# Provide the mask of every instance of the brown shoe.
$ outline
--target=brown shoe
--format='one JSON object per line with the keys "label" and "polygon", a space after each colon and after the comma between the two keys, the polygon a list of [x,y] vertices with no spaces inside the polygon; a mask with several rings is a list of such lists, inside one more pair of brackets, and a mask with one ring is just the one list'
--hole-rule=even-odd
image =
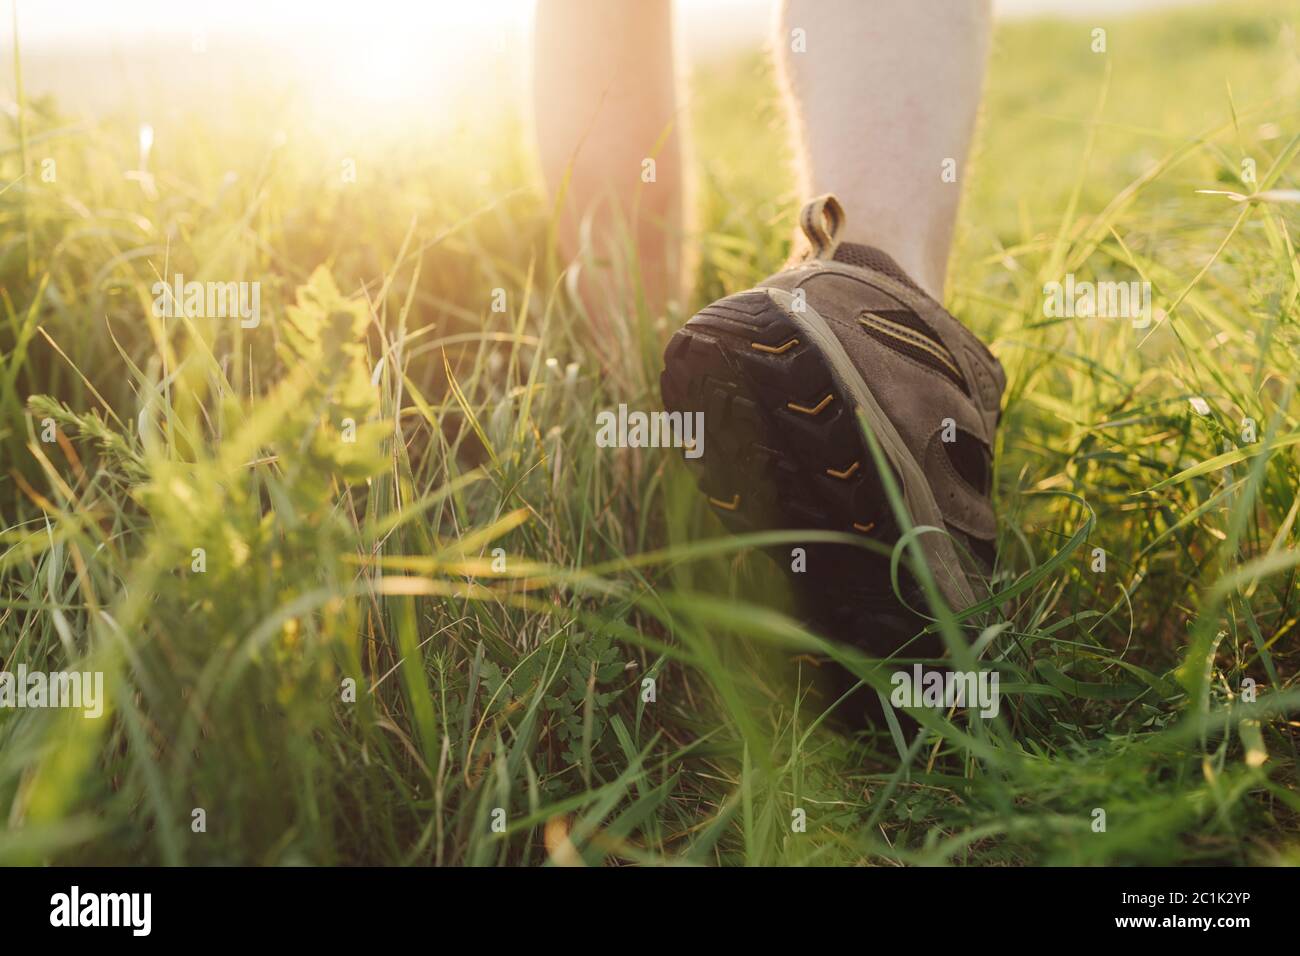
{"label": "brown shoe", "polygon": [[[701,488],[726,526],[733,532],[809,528],[853,532],[892,545],[900,533],[855,413],[861,408],[893,472],[913,523],[944,529],[920,535],[919,543],[945,599],[958,612],[988,593],[981,581],[993,564],[996,524],[990,498],[992,447],[1006,378],[998,361],[970,331],[918,288],[887,255],[870,247],[836,241],[845,216],[836,198],[826,195],[807,204],[800,223],[810,247],[802,257],[752,290],[728,296],[701,311],[673,336],[666,350],[660,387],[667,410],[704,412],[704,455],[695,463]],[[887,560],[857,547],[809,546],[800,591],[813,610],[861,623],[865,615],[898,613]],[[923,609],[911,593],[906,603]]]}

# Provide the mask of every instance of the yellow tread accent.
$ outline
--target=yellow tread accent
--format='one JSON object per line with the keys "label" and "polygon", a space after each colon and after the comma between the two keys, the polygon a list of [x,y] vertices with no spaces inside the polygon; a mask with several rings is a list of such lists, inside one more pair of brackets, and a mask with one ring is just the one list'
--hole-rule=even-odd
{"label": "yellow tread accent", "polygon": [[831,403],[834,397],[833,393],[829,393],[814,407],[808,407],[802,406],[794,402],[788,402],[787,407],[794,411],[809,415],[818,415],[825,407]]}
{"label": "yellow tread accent", "polygon": [[766,353],[776,355],[782,354],[799,343],[798,337],[791,339],[778,347],[774,347],[755,342],[751,342],[751,347],[756,350]]}

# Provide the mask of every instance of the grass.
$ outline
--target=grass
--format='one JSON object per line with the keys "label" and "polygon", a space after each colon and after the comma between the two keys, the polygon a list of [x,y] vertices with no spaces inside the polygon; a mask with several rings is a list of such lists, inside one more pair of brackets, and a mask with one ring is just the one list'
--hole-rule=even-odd
{"label": "grass", "polygon": [[[592,323],[568,302],[519,120],[346,146],[294,121],[291,101],[234,130],[192,118],[161,126],[145,165],[133,122],[72,122],[51,101],[26,101],[0,151],[0,656],[6,668],[103,670],[109,709],[99,721],[65,710],[0,710],[0,863],[500,864],[1295,864],[1300,858],[1296,747],[1297,500],[1298,206],[1195,194],[1197,188],[1239,189],[1243,158],[1254,159],[1259,189],[1300,186],[1300,21],[1292,4],[1248,2],[1107,22],[1108,53],[1091,53],[1091,24],[1036,21],[1000,25],[950,284],[949,306],[993,345],[1010,377],[997,453],[998,594],[949,633],[954,654],[1000,670],[1004,700],[997,720],[932,710],[853,733],[832,718],[812,676],[837,658],[877,688],[895,667],[803,630],[789,615],[780,576],[758,549],[813,540],[803,531],[728,539],[672,454],[594,447],[595,412],[619,404],[656,408],[659,348],[679,316],[646,316],[631,293],[608,370],[597,363]],[[699,179],[699,302],[751,284],[783,260],[796,200],[773,157],[783,149],[767,62],[757,54],[699,72],[692,86]],[[1147,330],[1117,320],[1044,317],[1042,286],[1063,277],[1151,281],[1160,320]],[[188,279],[261,282],[263,323],[153,318],[151,284],[179,271]]]}

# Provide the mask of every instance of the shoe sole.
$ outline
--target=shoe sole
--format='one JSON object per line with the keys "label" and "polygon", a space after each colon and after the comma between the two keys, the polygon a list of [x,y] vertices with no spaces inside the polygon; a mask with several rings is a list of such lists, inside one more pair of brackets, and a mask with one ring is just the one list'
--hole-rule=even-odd
{"label": "shoe sole", "polygon": [[[823,317],[805,303],[799,310],[787,291],[763,287],[717,301],[693,317],[668,343],[660,388],[668,411],[704,412],[704,452],[699,459],[689,460],[713,509],[732,533],[782,528],[811,528],[859,533],[892,545],[899,533],[878,472],[855,413],[861,408],[903,494],[912,523],[943,527],[942,517],[922,471]],[[811,601],[842,600],[868,575],[888,575],[888,562],[856,547],[821,547]],[[974,601],[949,536],[929,532],[917,538],[945,598],[958,611]]]}

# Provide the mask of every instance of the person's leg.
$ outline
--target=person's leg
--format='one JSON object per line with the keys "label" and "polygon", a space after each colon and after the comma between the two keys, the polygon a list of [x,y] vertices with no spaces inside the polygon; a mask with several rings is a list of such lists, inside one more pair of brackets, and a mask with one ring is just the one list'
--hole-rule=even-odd
{"label": "person's leg", "polygon": [[[789,568],[801,608],[817,629],[863,645],[896,648],[919,629],[928,598],[939,597],[952,609],[968,608],[986,593],[998,543],[990,467],[1005,375],[989,350],[939,303],[988,42],[989,0],[785,0],[779,18],[778,46],[800,166],[800,247],[787,268],[700,310],[667,344],[661,388],[667,410],[701,415],[705,439],[698,480],[711,508],[730,531],[813,528],[855,533],[884,546],[896,546],[904,523],[945,530],[909,541],[908,557],[928,567],[938,592],[922,587],[923,576],[898,578],[886,556],[849,545],[811,543]],[[890,470],[903,503],[888,493]]]}
{"label": "person's leg", "polygon": [[[871,245],[889,254],[928,294],[941,297],[967,151],[975,120],[988,45],[990,15],[989,0],[784,0],[778,19],[776,43],[798,162],[799,187],[804,198],[825,193],[836,193],[848,214],[843,240]],[[948,160],[955,162],[956,182],[943,175]]]}
{"label": "person's leg", "polygon": [[[637,244],[639,268],[651,310],[657,310],[676,293],[682,207],[682,156],[676,125],[671,0],[543,0],[537,5],[534,58],[535,120],[543,174],[553,197],[558,197],[568,176],[567,192],[559,226],[561,247],[565,257],[617,261],[620,245],[629,232]],[[589,282],[582,283],[588,307],[609,308]],[[590,231],[580,231],[585,218]]]}

